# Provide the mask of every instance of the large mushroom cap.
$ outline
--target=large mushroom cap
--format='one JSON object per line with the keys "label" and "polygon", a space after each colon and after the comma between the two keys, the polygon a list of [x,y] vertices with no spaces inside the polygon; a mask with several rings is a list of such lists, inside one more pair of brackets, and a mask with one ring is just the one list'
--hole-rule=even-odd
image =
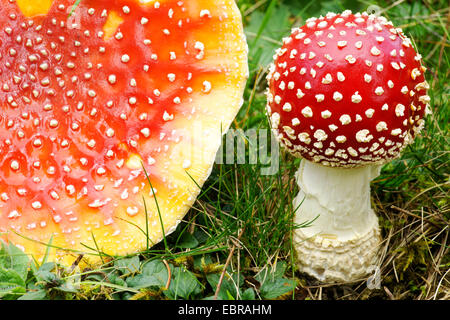
{"label": "large mushroom cap", "polygon": [[421,57],[414,49],[411,42],[402,31],[384,18],[364,13],[352,14],[349,10],[339,14],[329,13],[324,17],[308,19],[306,25],[293,30],[291,35],[284,39],[284,46],[278,50],[268,77],[269,84],[267,109],[271,124],[282,144],[293,154],[324,165],[350,167],[374,163],[383,163],[398,156],[404,147],[410,143],[423,126],[423,119],[429,100],[427,93],[428,86],[424,77],[425,68],[421,64]]}
{"label": "large mushroom cap", "polygon": [[[210,173],[221,139],[240,107],[247,74],[247,49],[239,12],[233,0],[82,0],[74,10],[75,0],[0,0],[0,233],[3,238],[21,247],[37,259],[43,256],[51,239],[52,248],[63,248],[91,252],[88,248],[97,248],[109,255],[122,255],[135,252],[155,243],[174,230],[198,195],[199,189]],[[50,250],[51,258],[69,264],[77,255],[67,255],[64,250]]]}

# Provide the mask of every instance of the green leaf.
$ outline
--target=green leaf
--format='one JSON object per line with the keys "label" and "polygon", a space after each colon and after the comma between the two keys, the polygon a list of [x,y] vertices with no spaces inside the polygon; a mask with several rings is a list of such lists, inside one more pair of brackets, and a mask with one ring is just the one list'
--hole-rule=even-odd
{"label": "green leaf", "polygon": [[202,289],[201,285],[193,273],[181,267],[175,267],[172,271],[172,277],[168,291],[167,289],[164,293],[168,298],[172,299],[176,299],[180,298],[187,299],[191,298],[201,293]]}
{"label": "green leaf", "polygon": [[115,272],[113,273],[108,275],[108,279],[110,283],[121,286],[126,287],[128,286],[127,282],[120,276],[119,272]]}
{"label": "green leaf", "polygon": [[194,235],[197,241],[201,244],[205,243],[209,240],[211,240],[209,235],[203,229],[197,228],[196,228],[194,232]]}
{"label": "green leaf", "polygon": [[296,283],[292,279],[288,279],[284,277],[285,272],[287,267],[286,262],[282,261],[277,263],[275,268],[272,270],[265,270],[265,272],[262,272],[255,276],[255,279],[261,283],[260,291],[261,295],[264,299],[275,299],[284,294],[291,292],[295,287]]}
{"label": "green leaf", "polygon": [[290,32],[291,26],[289,19],[291,12],[289,6],[281,5],[275,8],[276,1],[271,1],[268,10],[264,13],[260,11],[254,11],[250,17],[250,21],[245,30],[246,30],[250,51],[249,59],[250,65],[250,69],[256,69],[261,66],[263,67],[268,65],[272,61],[275,50],[281,46],[281,40],[283,36],[287,36]]}
{"label": "green leaf", "polygon": [[41,281],[46,282],[48,283],[57,281],[59,283],[60,280],[56,274],[48,271],[38,271],[36,275],[36,279],[37,278]]}
{"label": "green leaf", "polygon": [[266,269],[259,273],[255,276],[255,279],[262,284],[267,280],[269,279],[273,280],[276,278],[280,278],[284,276],[286,268],[287,267],[286,262],[282,261],[279,261],[275,266],[275,268],[270,269]]}
{"label": "green leaf", "polygon": [[255,293],[253,289],[254,288],[247,288],[241,295],[241,299],[244,300],[255,300]]}
{"label": "green leaf", "polygon": [[30,261],[26,254],[21,250],[12,244],[7,244],[3,242],[0,251],[0,298],[7,299],[13,299],[17,298],[17,294],[24,293],[26,292],[26,280]]}
{"label": "green leaf", "polygon": [[125,258],[118,260],[117,259],[114,263],[115,267],[119,270],[122,275],[133,274],[139,272],[140,268],[140,264],[139,255],[138,257],[137,255],[129,258]]}
{"label": "green leaf", "polygon": [[281,261],[277,263],[274,271],[273,272],[273,277],[275,278],[279,277],[283,277],[287,268],[287,263],[285,261]]}
{"label": "green leaf", "polygon": [[56,264],[53,262],[48,262],[41,265],[38,270],[40,272],[50,272],[56,268]]}
{"label": "green leaf", "polygon": [[64,292],[71,293],[77,293],[80,287],[81,276],[79,275],[74,275],[74,276],[64,279],[64,283],[59,286],[58,289]]}
{"label": "green leaf", "polygon": [[47,295],[45,290],[43,289],[39,289],[41,290],[34,291],[30,291],[18,298],[18,300],[43,300],[47,299]]}
{"label": "green leaf", "polygon": [[26,285],[25,281],[18,272],[12,269],[8,269],[0,268],[0,298],[16,293],[26,293]]}
{"label": "green leaf", "polygon": [[2,247],[0,250],[0,268],[9,269],[15,270],[20,277],[25,281],[27,276],[28,269],[30,262],[29,258],[24,252],[14,245],[12,243],[8,244],[2,242]]}
{"label": "green leaf", "polygon": [[261,296],[265,299],[275,299],[282,295],[283,295],[292,291],[295,287],[295,283],[293,280],[284,278],[277,278],[273,280],[269,280],[263,283],[260,289]]}
{"label": "green leaf", "polygon": [[184,249],[189,248],[191,249],[197,247],[199,244],[198,240],[191,234],[188,232],[184,232],[180,238],[180,239],[177,244],[177,247],[180,248]]}
{"label": "green leaf", "polygon": [[[228,274],[225,274],[218,293],[218,298],[222,300],[237,300],[241,293],[239,288],[243,283],[243,276],[239,277],[239,282],[238,279],[238,274],[232,274],[231,278]],[[218,286],[220,278],[220,274],[216,273],[207,275],[207,280],[215,292]]]}
{"label": "green leaf", "polygon": [[252,47],[254,47],[258,41],[263,31],[264,30],[265,30],[268,24],[271,19],[272,13],[277,3],[277,0],[271,0],[268,8],[267,9],[263,19],[259,27],[256,35],[252,43]]}
{"label": "green leaf", "polygon": [[38,270],[33,273],[38,281],[47,282],[52,282],[56,280],[59,280],[58,276],[54,273],[52,271],[56,268],[56,264],[52,262],[48,262],[41,265]]}
{"label": "green leaf", "polygon": [[167,268],[164,263],[160,260],[153,260],[146,263],[143,267],[141,273],[132,277],[128,277],[126,280],[127,286],[137,289],[152,287],[156,287],[160,288],[166,285],[168,280],[168,273]]}

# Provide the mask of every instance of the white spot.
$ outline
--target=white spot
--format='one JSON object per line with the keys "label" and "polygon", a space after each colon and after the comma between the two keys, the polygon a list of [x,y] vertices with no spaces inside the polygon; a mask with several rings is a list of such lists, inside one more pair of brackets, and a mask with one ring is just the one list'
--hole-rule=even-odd
{"label": "white spot", "polygon": [[370,53],[375,56],[381,55],[380,54],[381,52],[377,47],[373,46],[370,51]]}
{"label": "white spot", "polygon": [[347,150],[350,155],[354,157],[357,157],[358,155],[357,151],[351,147],[348,147]]}
{"label": "white spot", "polygon": [[166,111],[164,111],[163,118],[164,121],[168,121],[173,120],[174,116],[173,114],[171,115]]}
{"label": "white spot", "polygon": [[187,160],[184,160],[182,165],[183,169],[187,169],[191,167],[191,165],[192,165],[190,160],[186,159]]}
{"label": "white spot", "polygon": [[342,124],[342,125],[346,125],[351,123],[351,117],[349,115],[345,114],[343,115],[342,115],[339,119]]}
{"label": "white spot", "polygon": [[407,86],[403,86],[401,89],[401,91],[404,95],[405,94],[409,92],[409,90]]}
{"label": "white spot", "polygon": [[358,91],[356,92],[352,95],[351,100],[354,103],[360,103],[362,101],[362,97],[360,96]]}
{"label": "white spot", "polygon": [[38,201],[36,201],[32,203],[33,210],[34,209],[40,209],[42,208],[42,204]]}
{"label": "white spot", "polygon": [[281,102],[281,97],[278,95],[276,95],[274,99],[274,100],[276,104],[280,104]]}
{"label": "white spot", "polygon": [[368,118],[372,118],[372,117],[374,114],[375,110],[370,108],[371,109],[367,109],[365,113],[365,114]]}
{"label": "white spot", "polygon": [[211,14],[209,10],[205,9],[203,10],[201,10],[200,13],[200,17],[202,18],[206,16],[207,17],[211,18]]}
{"label": "white spot", "polygon": [[210,92],[212,87],[211,82],[207,81],[204,81],[203,84],[203,91],[204,93],[208,93]]}
{"label": "white spot", "polygon": [[121,56],[121,61],[124,63],[126,63],[130,61],[130,59],[129,55],[125,54]]}
{"label": "white spot", "polygon": [[384,91],[382,87],[377,87],[375,90],[375,94],[377,95],[381,95],[385,92]]}
{"label": "white spot", "polygon": [[384,131],[382,130],[387,130],[387,126],[386,122],[382,121],[380,121],[376,126],[376,130],[379,132]]}
{"label": "white spot", "polygon": [[315,131],[314,136],[318,141],[325,141],[328,137],[328,136],[325,132],[324,130],[319,129]]}
{"label": "white spot", "polygon": [[356,134],[356,140],[361,143],[366,143],[370,142],[373,138],[373,137],[374,136],[370,135],[370,131],[366,129],[365,129],[358,131]]}
{"label": "white spot", "polygon": [[394,86],[394,84],[392,80],[388,80],[388,82],[387,83],[389,88],[393,88]]}
{"label": "white spot", "polygon": [[291,104],[287,102],[287,103],[284,104],[282,109],[284,110],[282,111],[290,112],[292,110],[292,106]]}
{"label": "white spot", "polygon": [[402,104],[397,104],[396,109],[395,107],[395,112],[397,117],[401,117],[404,116],[405,106]]}
{"label": "white spot", "polygon": [[108,128],[106,131],[106,135],[111,138],[112,137],[114,136],[115,132],[112,128]]}
{"label": "white spot", "polygon": [[300,120],[298,118],[294,118],[291,120],[292,126],[298,126],[300,124]]}
{"label": "white spot", "polygon": [[276,129],[276,127],[277,129],[280,123],[280,115],[276,112],[271,115],[271,121],[272,127]]}
{"label": "white spot", "polygon": [[396,70],[400,70],[400,65],[399,67],[398,63],[394,62],[391,62],[391,66]]}
{"label": "white spot", "polygon": [[18,161],[14,160],[12,160],[10,165],[11,169],[16,171],[20,168],[19,163]]}
{"label": "white spot", "polygon": [[315,96],[315,97],[317,101],[317,102],[321,102],[324,101],[325,97],[324,94],[318,94],[316,95]]}
{"label": "white spot", "polygon": [[139,209],[136,207],[127,207],[126,211],[129,216],[134,216],[138,213]]}
{"label": "white spot", "polygon": [[176,78],[176,75],[172,73],[169,73],[167,76],[167,77],[170,82],[174,82]]}
{"label": "white spot", "polygon": [[332,78],[331,74],[328,73],[322,80],[322,83],[325,84],[330,84],[332,82]]}
{"label": "white spot", "polygon": [[309,134],[305,132],[303,132],[298,135],[299,142],[300,141],[304,143],[309,144],[311,141]]}
{"label": "white spot", "polygon": [[324,110],[326,111],[322,111],[321,114],[321,115],[323,119],[327,119],[331,117],[332,113],[328,110]]}
{"label": "white spot", "polygon": [[295,82],[291,81],[288,83],[288,89],[290,89],[291,90],[295,88]]}
{"label": "white spot", "polygon": [[130,105],[134,105],[138,102],[137,101],[136,97],[130,97],[128,102],[129,102]]}
{"label": "white spot", "polygon": [[343,99],[343,95],[339,92],[336,91],[335,93],[334,91],[333,98],[335,101],[341,101]]}
{"label": "white spot", "polygon": [[140,131],[144,137],[148,138],[150,135],[150,129],[148,128],[144,128]]}
{"label": "white spot", "polygon": [[8,218],[11,219],[16,218],[21,216],[17,210],[15,210],[11,211],[8,215]]}
{"label": "white spot", "polygon": [[355,58],[351,55],[347,55],[345,58],[345,59],[348,63],[353,64],[356,62],[356,58]]}
{"label": "white spot", "polygon": [[313,112],[311,108],[308,106],[304,108],[303,108],[301,112],[302,113],[304,117],[309,118],[313,116]]}
{"label": "white spot", "polygon": [[336,125],[332,124],[328,126],[331,132],[333,132],[337,130],[338,128]]}

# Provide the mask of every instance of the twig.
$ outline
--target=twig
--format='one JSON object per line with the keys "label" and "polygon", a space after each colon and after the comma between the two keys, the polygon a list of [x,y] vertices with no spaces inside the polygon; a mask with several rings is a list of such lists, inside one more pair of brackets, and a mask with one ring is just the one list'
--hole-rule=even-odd
{"label": "twig", "polygon": [[[217,300],[218,296],[224,277],[227,268],[230,263],[233,256],[235,250],[237,246],[236,243],[234,243],[231,249],[224,266],[214,295],[214,300]],[[244,226],[238,236],[237,241],[240,241],[240,239],[244,233],[245,229],[245,226]]]}
{"label": "twig", "polygon": [[170,285],[171,279],[171,270],[169,265],[167,261],[166,260],[162,260],[162,261],[165,265],[167,269],[168,273],[168,279],[165,286],[165,289],[168,290]]}
{"label": "twig", "polygon": [[406,214],[421,220],[425,221],[433,226],[437,228],[441,228],[438,225],[433,222],[432,222],[426,218],[419,216],[409,211],[395,206],[396,205],[391,205],[391,208],[399,211]]}
{"label": "twig", "polygon": [[435,291],[435,293],[433,297],[433,300],[436,300],[438,292],[443,280],[444,280],[447,274],[450,270],[449,268],[440,280],[437,287]]}
{"label": "twig", "polygon": [[383,288],[386,293],[388,296],[390,300],[396,300],[395,298],[389,289],[385,286]]}
{"label": "twig", "polygon": [[73,272],[74,270],[78,265],[82,259],[84,255],[85,254],[80,254],[77,258],[73,263],[69,269],[68,272],[69,274]]}

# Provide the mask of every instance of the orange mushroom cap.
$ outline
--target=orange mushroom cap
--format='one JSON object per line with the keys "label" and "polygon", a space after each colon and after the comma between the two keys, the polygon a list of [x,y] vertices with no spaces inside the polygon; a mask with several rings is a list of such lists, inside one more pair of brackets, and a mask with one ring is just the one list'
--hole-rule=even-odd
{"label": "orange mushroom cap", "polygon": [[[0,237],[22,248],[37,259],[43,256],[51,239],[50,259],[69,264],[78,256],[63,249],[92,252],[86,248],[97,248],[109,255],[123,255],[145,249],[148,241],[152,245],[174,230],[194,201],[211,170],[221,139],[242,104],[242,94],[248,74],[247,63],[247,48],[239,12],[233,0],[115,0],[83,0],[74,8],[75,0],[0,0]],[[97,255],[88,256],[91,262],[98,262]]]}

